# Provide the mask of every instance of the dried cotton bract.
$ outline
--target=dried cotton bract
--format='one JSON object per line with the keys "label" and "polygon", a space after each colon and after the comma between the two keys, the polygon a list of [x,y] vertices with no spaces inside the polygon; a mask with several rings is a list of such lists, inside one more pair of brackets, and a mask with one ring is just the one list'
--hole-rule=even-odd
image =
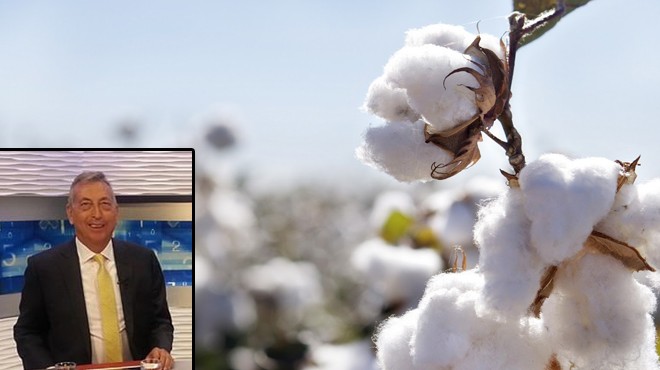
{"label": "dried cotton bract", "polygon": [[[411,181],[449,178],[475,162],[481,157],[477,145],[481,140],[481,131],[489,129],[508,103],[509,93],[506,53],[503,44],[493,36],[472,34],[461,27],[440,24],[408,31],[405,46],[394,54],[384,67],[384,73],[371,84],[363,107],[368,111],[386,120],[386,125],[368,128],[363,145],[356,152],[363,162],[373,165],[401,181]],[[411,163],[407,161],[403,167],[396,159],[407,151],[424,154],[415,160],[416,164],[413,172],[408,168]],[[387,127],[393,125],[414,126],[414,129]]]}

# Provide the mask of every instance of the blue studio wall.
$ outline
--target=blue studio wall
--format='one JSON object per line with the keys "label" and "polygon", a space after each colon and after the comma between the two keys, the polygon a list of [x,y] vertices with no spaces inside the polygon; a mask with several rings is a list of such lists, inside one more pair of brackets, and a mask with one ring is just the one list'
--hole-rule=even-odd
{"label": "blue studio wall", "polygon": [[[115,230],[114,238],[130,241],[151,249],[155,252],[162,266],[167,286],[192,286],[192,221],[184,221],[124,220],[119,222]],[[0,268],[0,294],[16,293],[22,291],[24,271],[26,267],[28,257],[39,252],[53,247],[72,239],[74,235],[74,227],[66,220],[41,220],[37,221],[8,221],[0,222],[0,241],[2,264]]]}

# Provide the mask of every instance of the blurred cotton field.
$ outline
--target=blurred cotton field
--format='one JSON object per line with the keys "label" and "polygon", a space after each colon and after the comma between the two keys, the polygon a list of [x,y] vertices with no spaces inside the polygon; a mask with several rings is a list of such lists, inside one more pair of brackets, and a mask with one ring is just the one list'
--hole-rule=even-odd
{"label": "blurred cotton field", "polygon": [[231,167],[232,152],[241,150],[241,140],[235,124],[223,124],[216,120],[209,135],[202,136],[207,156],[201,157],[196,165],[195,264],[195,360],[198,369],[268,370],[272,369],[339,370],[359,370],[378,369],[373,334],[389,316],[402,314],[418,305],[428,280],[435,275],[458,266],[475,267],[479,254],[471,237],[479,204],[506,190],[504,178],[467,178],[461,187],[444,188],[428,183],[395,188],[385,183],[363,181],[359,186],[344,187],[315,182],[278,187],[264,186],[254,174]]}

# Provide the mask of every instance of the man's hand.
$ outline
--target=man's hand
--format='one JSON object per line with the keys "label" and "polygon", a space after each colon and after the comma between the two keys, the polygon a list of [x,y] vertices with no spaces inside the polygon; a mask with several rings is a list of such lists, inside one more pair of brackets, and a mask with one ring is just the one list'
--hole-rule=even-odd
{"label": "man's hand", "polygon": [[160,362],[163,370],[169,370],[173,368],[174,364],[174,360],[170,353],[164,349],[156,347],[149,352],[146,358],[149,359],[158,359]]}

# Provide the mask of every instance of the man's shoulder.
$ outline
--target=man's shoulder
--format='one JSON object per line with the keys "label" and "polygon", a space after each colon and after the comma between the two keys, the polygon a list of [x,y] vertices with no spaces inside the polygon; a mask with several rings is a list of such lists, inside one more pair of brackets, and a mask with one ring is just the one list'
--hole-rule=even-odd
{"label": "man's shoulder", "polygon": [[70,240],[70,241],[60,244],[48,249],[41,251],[30,256],[29,259],[34,262],[45,260],[52,260],[55,256],[62,255],[75,250],[75,244],[74,239]]}
{"label": "man's shoulder", "polygon": [[150,256],[153,252],[152,250],[142,245],[133,242],[122,240],[117,239],[113,239],[113,247],[115,250],[115,252],[126,253],[134,255]]}

